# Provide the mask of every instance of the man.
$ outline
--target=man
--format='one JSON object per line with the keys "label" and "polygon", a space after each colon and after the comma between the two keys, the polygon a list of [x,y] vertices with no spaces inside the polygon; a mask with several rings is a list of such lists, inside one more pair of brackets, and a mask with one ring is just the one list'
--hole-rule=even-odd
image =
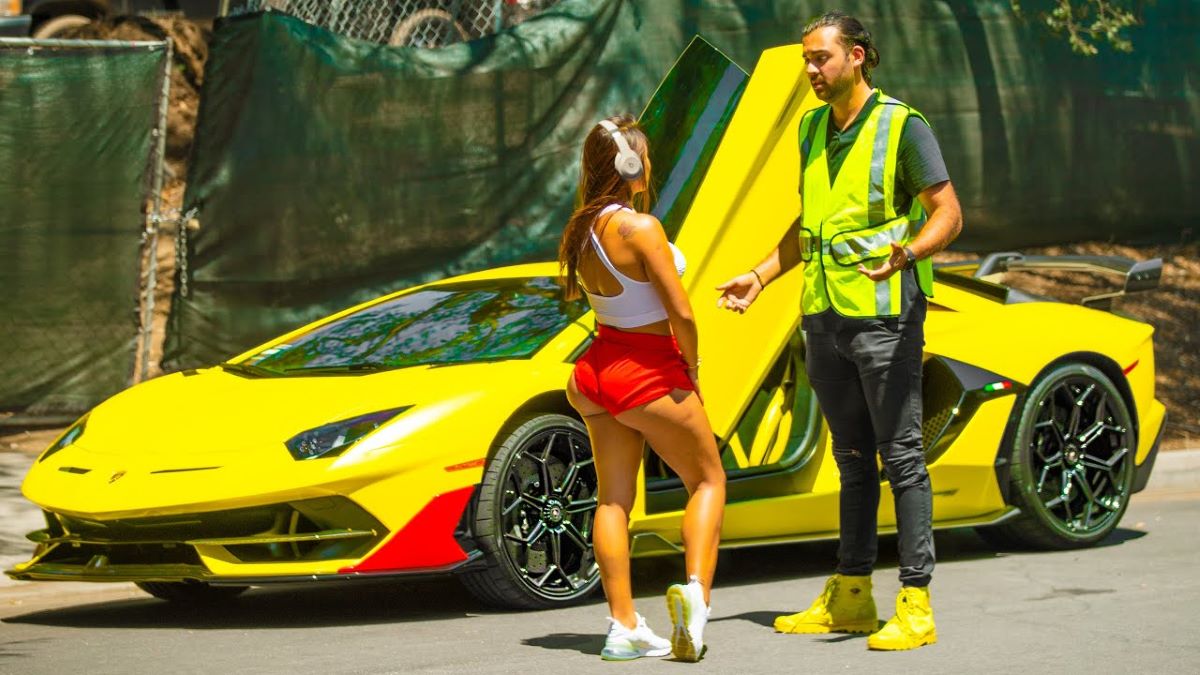
{"label": "man", "polygon": [[[926,296],[932,294],[931,255],[947,246],[961,230],[961,211],[936,141],[925,119],[917,111],[871,87],[871,69],[879,63],[879,54],[860,21],[836,11],[816,19],[805,28],[803,40],[806,71],[816,96],[828,104],[805,114],[800,124],[801,212],[775,250],[751,270],[721,285],[719,305],[742,314],[771,281],[804,261],[801,307],[809,378],[833,437],[834,455],[841,476],[839,565],[823,592],[806,611],[775,619],[775,629],[783,633],[868,632],[871,649],[910,649],[937,642],[928,589],[934,562],[931,489],[921,439],[921,370]],[[880,492],[877,453],[895,498],[901,583],[895,616],[879,631],[870,578],[877,551],[877,514]]]}

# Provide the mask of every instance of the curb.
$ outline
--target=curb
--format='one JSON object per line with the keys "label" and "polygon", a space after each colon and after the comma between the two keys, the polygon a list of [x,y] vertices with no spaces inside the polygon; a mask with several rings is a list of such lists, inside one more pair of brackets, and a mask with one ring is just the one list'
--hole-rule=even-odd
{"label": "curb", "polygon": [[1157,456],[1156,461],[1145,489],[1145,493],[1166,490],[1200,490],[1200,449],[1160,451]]}

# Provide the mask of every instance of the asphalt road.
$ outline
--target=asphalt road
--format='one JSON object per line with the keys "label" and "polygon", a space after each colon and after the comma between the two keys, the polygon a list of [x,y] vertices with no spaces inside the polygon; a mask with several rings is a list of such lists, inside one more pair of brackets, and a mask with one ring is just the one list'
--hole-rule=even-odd
{"label": "asphalt road", "polygon": [[[1058,673],[1195,672],[1200,656],[1197,624],[1200,491],[1176,490],[1138,494],[1119,529],[1099,547],[1081,551],[997,553],[969,530],[937,533],[939,564],[932,589],[941,643],[909,653],[868,653],[863,637],[776,635],[770,628],[774,615],[801,609],[817,594],[836,554],[832,542],[790,545],[722,553],[715,591],[708,657],[699,665],[648,659],[626,664],[606,664],[597,658],[606,628],[605,607],[599,600],[583,606],[543,612],[509,613],[485,610],[452,580],[397,584],[358,582],[335,586],[256,589],[219,609],[183,610],[144,595],[129,585],[10,583],[0,586],[0,673],[389,673],[682,672],[683,668],[715,673],[835,672],[1053,672]],[[668,557],[634,564],[639,609],[653,626],[667,633],[669,619],[660,593],[683,574],[680,559]],[[896,591],[894,537],[884,537],[875,590],[881,613],[889,612]]]}

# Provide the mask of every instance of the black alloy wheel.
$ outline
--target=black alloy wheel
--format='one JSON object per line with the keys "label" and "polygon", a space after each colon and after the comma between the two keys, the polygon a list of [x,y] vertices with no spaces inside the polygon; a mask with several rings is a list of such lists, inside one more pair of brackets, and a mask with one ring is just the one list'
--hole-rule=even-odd
{"label": "black alloy wheel", "polygon": [[592,546],[592,526],[597,503],[597,479],[586,429],[577,419],[559,414],[540,414],[519,425],[498,447],[484,474],[473,528],[485,559],[487,568],[462,575],[463,584],[480,599],[495,606],[530,609],[563,606],[583,600],[599,586],[600,577]]}
{"label": "black alloy wheel", "polygon": [[1137,440],[1131,416],[1123,397],[1108,377],[1090,365],[1071,363],[1059,366],[1044,376],[1025,394],[1011,452],[1011,502],[1022,511],[1018,517],[1002,525],[981,530],[984,537],[1000,543],[1020,544],[1045,549],[1067,549],[1093,545],[1109,535],[1117,526],[1127,507],[1132,491]]}

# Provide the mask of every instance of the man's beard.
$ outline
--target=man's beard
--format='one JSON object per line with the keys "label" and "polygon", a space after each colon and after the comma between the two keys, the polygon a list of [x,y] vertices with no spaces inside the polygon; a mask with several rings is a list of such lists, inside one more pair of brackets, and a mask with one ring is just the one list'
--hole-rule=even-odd
{"label": "man's beard", "polygon": [[853,77],[840,77],[836,80],[832,81],[828,80],[823,80],[824,87],[823,91],[813,91],[820,100],[827,102],[831,101],[843,95],[853,87]]}

